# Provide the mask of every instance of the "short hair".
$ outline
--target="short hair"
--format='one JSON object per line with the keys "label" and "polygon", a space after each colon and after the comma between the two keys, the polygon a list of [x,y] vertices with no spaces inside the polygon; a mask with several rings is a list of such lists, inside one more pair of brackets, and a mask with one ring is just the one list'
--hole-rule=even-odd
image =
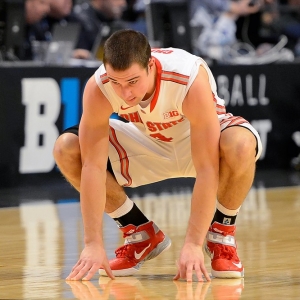
{"label": "short hair", "polygon": [[147,39],[145,35],[137,31],[128,29],[126,29],[117,31],[110,36],[106,41],[104,45],[104,49],[103,60],[104,65],[109,64],[114,70],[123,71],[127,69],[134,63],[138,63],[142,67],[147,69],[149,61],[151,57],[151,48]]}

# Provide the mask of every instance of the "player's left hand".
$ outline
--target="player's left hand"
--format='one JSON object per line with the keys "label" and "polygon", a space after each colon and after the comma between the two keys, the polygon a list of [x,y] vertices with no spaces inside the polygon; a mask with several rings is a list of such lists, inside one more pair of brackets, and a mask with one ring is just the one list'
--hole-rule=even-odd
{"label": "player's left hand", "polygon": [[177,268],[178,270],[174,280],[182,279],[186,279],[187,282],[192,282],[193,271],[195,271],[198,281],[203,281],[203,274],[207,281],[211,280],[209,275],[204,264],[204,257],[202,247],[193,243],[185,243],[181,251],[179,259],[177,263]]}

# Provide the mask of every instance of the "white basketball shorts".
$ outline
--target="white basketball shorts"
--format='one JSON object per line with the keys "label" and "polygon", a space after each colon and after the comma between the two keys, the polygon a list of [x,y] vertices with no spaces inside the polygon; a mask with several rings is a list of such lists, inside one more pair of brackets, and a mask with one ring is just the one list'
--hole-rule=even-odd
{"label": "white basketball shorts", "polygon": [[[126,123],[120,120],[114,119],[110,119],[110,134],[109,157],[116,179],[121,186],[130,187],[135,187],[152,183],[172,178],[187,177],[195,177],[196,173],[192,162],[190,140],[189,136],[177,143],[169,143],[158,141],[144,134],[132,123]],[[219,116],[221,131],[232,126],[241,126],[250,130],[256,138],[257,142],[256,161],[262,152],[262,144],[258,133],[251,124],[241,117],[237,117],[227,112],[226,114]]]}

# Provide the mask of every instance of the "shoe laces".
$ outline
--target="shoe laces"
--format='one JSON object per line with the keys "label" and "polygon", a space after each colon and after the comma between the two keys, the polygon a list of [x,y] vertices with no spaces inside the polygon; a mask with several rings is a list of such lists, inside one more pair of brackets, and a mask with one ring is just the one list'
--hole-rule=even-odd
{"label": "shoe laces", "polygon": [[133,248],[132,244],[126,244],[122,246],[115,250],[116,257],[119,258],[129,257],[130,255],[128,254],[132,253],[132,248]]}
{"label": "shoe laces", "polygon": [[132,231],[129,232],[131,233],[125,232],[123,233],[123,237],[125,240],[125,244],[121,246],[115,250],[116,257],[119,258],[129,257],[131,256],[130,253],[133,253],[134,249],[136,249],[136,247],[131,243],[127,241],[126,243],[126,239],[131,237],[135,232],[136,234],[136,230]]}
{"label": "shoe laces", "polygon": [[239,261],[236,251],[236,250],[234,247],[220,244],[216,244],[214,248],[214,259],[223,259],[230,260]]}
{"label": "shoe laces", "polygon": [[134,252],[139,250],[140,248],[144,249],[144,247],[136,244],[125,244],[115,250],[116,257],[119,258],[126,258],[124,257],[131,259],[129,258],[134,258]]}

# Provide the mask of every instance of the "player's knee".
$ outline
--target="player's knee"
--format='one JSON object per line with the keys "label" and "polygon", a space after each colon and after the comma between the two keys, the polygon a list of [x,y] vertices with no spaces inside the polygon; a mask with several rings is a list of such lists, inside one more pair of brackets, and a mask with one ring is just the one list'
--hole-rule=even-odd
{"label": "player's knee", "polygon": [[55,143],[53,150],[53,155],[56,162],[60,161],[61,160],[65,157],[67,156],[71,158],[72,156],[76,157],[80,154],[79,141],[78,136],[74,134],[70,133],[65,133],[58,137],[58,138]]}
{"label": "player's knee", "polygon": [[234,165],[238,164],[241,165],[244,163],[248,164],[249,163],[255,162],[256,148],[256,138],[249,130],[242,128],[242,131],[231,131],[235,134],[229,134],[229,129],[226,135],[221,135],[220,144],[220,152],[221,158],[225,159],[228,163]]}

